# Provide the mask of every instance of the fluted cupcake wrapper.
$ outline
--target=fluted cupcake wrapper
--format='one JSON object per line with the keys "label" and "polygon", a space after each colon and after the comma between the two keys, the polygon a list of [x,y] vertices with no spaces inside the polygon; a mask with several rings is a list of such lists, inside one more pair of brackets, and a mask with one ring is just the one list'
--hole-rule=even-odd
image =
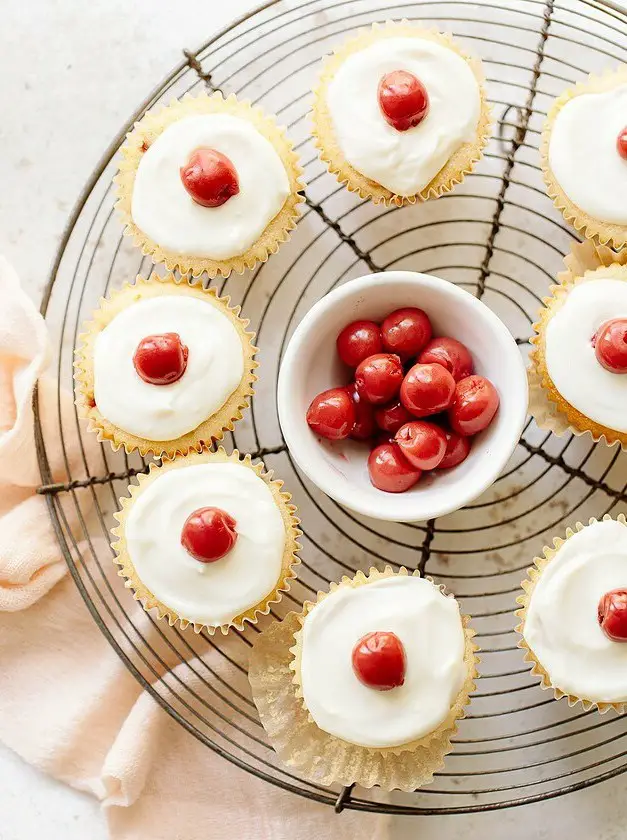
{"label": "fluted cupcake wrapper", "polygon": [[[88,421],[88,430],[96,433],[100,442],[108,440],[115,451],[123,446],[128,454],[136,450],[142,455],[173,457],[178,454],[184,455],[193,451],[201,451],[203,447],[222,439],[226,431],[233,431],[235,423],[241,419],[249,404],[257,377],[254,371],[259,365],[254,357],[257,351],[254,343],[255,333],[246,331],[250,321],[240,318],[240,306],[230,307],[230,297],[219,297],[216,289],[204,289],[199,281],[175,278],[172,274],[162,277],[154,273],[146,280],[139,275],[133,284],[127,283],[121,289],[111,292],[108,298],[103,298],[91,321],[86,323],[78,339],[74,365],[75,399],[79,417]],[[189,295],[213,305],[231,321],[240,337],[244,361],[244,373],[237,387],[222,406],[195,429],[175,439],[164,441],[154,441],[133,435],[116,426],[103,416],[94,401],[94,346],[98,335],[120,312],[140,300],[169,295]]]}
{"label": "fluted cupcake wrapper", "polygon": [[[462,616],[465,639],[465,660],[467,676],[447,717],[437,729],[422,738],[400,746],[379,749],[357,746],[326,733],[317,726],[306,709],[300,687],[300,631],[307,612],[316,605],[306,601],[302,613],[290,613],[282,622],[274,622],[257,638],[251,656],[249,675],[253,696],[262,723],[275,750],[283,762],[308,779],[326,785],[337,783],[345,785],[356,783],[368,788],[378,785],[385,790],[414,790],[432,781],[434,775],[443,765],[445,756],[452,750],[451,740],[457,731],[457,721],[463,717],[475,686],[478,658],[468,617]],[[332,583],[329,592],[319,592],[316,603],[343,586],[361,586],[383,578],[410,573],[403,567],[396,573],[388,566],[382,572],[372,567],[367,575],[360,570],[353,579],[345,577],[338,583]]]}
{"label": "fluted cupcake wrapper", "polygon": [[[622,715],[625,711],[626,703],[615,703],[599,702],[567,693],[553,683],[550,676],[527,643],[523,635],[527,610],[535,587],[543,572],[567,540],[587,526],[578,521],[573,528],[567,528],[564,538],[554,537],[552,547],[545,545],[542,555],[534,558],[532,567],[527,570],[527,577],[521,584],[523,592],[515,601],[522,606],[514,614],[521,620],[514,630],[521,636],[517,646],[525,651],[524,661],[531,664],[531,674],[540,678],[540,685],[542,689],[552,691],[556,701],[565,698],[571,707],[580,702],[585,711],[596,708],[602,715],[611,709]],[[627,527],[627,522],[623,514],[619,514],[615,519]],[[589,519],[588,526],[599,522],[593,517]],[[610,515],[606,514],[602,521],[614,520]]]}
{"label": "fluted cupcake wrapper", "polygon": [[547,326],[553,315],[563,304],[572,288],[580,282],[594,282],[596,272],[602,273],[603,277],[611,277],[627,282],[627,251],[616,253],[608,247],[589,242],[575,244],[570,254],[565,257],[565,268],[557,277],[558,283],[550,287],[550,295],[543,299],[543,307],[539,313],[539,319],[533,326],[535,333],[531,340],[532,349],[528,371],[529,393],[529,412],[534,418],[538,427],[561,436],[569,432],[577,436],[589,434],[596,443],[602,440],[610,446],[620,443],[623,448],[627,448],[627,434],[596,423],[580,412],[559,394],[547,370],[544,348],[544,337]]}
{"label": "fluted cupcake wrapper", "polygon": [[[483,150],[489,141],[491,129],[491,115],[485,92],[483,71],[480,61],[463,52],[450,35],[441,33],[434,29],[423,29],[404,20],[399,22],[388,21],[383,24],[374,23],[370,29],[361,31],[343,44],[330,56],[326,58],[314,89],[313,120],[313,136],[321,158],[338,181],[364,199],[370,199],[375,203],[400,206],[436,198],[449,192],[469,174],[483,154]],[[481,112],[474,142],[462,145],[450,158],[429,184],[419,192],[411,196],[398,195],[360,173],[347,161],[336,140],[334,128],[327,102],[328,87],[338,69],[348,56],[383,38],[413,37],[436,42],[460,55],[469,65],[479,84],[481,99]]]}
{"label": "fluted cupcake wrapper", "polygon": [[[172,627],[178,622],[182,630],[191,625],[197,634],[204,629],[211,635],[219,629],[224,635],[232,628],[242,631],[246,624],[256,624],[260,616],[269,614],[271,606],[281,600],[283,593],[288,592],[300,561],[298,554],[301,547],[298,540],[302,533],[296,507],[291,501],[291,494],[283,490],[283,481],[273,478],[273,471],[266,471],[262,462],[253,463],[250,454],[242,455],[236,450],[229,454],[220,446],[216,451],[205,451],[165,461],[159,466],[151,463],[149,473],[138,475],[138,485],[129,485],[129,496],[120,498],[120,509],[114,516],[119,523],[111,532],[114,538],[112,545],[116,555],[114,562],[120,566],[119,575],[126,580],[125,586],[132,591],[135,599],[141,603],[145,610],[155,610],[159,619],[166,619]],[[144,584],[136,572],[126,544],[125,529],[128,515],[135,501],[148,486],[166,471],[206,463],[227,463],[237,463],[249,468],[266,483],[282,516],[286,536],[280,575],[273,590],[257,603],[225,624],[213,626],[191,621],[157,598]]]}
{"label": "fluted cupcake wrapper", "polygon": [[[233,271],[240,274],[264,262],[290,238],[290,232],[295,228],[300,211],[299,206],[304,200],[300,192],[305,189],[302,180],[303,170],[284,129],[280,127],[258,107],[247,101],[239,101],[233,93],[225,99],[220,92],[193,96],[189,94],[160,108],[148,111],[134,126],[121,150],[122,157],[118,173],[114,179],[118,196],[116,207],[125,226],[125,234],[132,237],[135,245],[155,263],[164,263],[170,272],[177,269],[183,274],[190,274],[195,277],[205,274],[211,278],[219,276],[228,277]],[[135,177],[142,155],[154,141],[168,126],[185,117],[213,113],[225,113],[247,120],[271,143],[283,162],[290,184],[290,193],[280,211],[268,225],[258,240],[243,254],[220,260],[175,252],[164,247],[147,236],[134,222],[131,210]]]}
{"label": "fluted cupcake wrapper", "polygon": [[588,78],[563,92],[554,102],[548,114],[542,133],[540,147],[541,168],[548,194],[555,206],[575,229],[589,239],[593,239],[602,245],[609,245],[618,250],[627,244],[627,226],[603,221],[595,218],[586,213],[568,198],[551,169],[549,161],[549,151],[550,137],[556,117],[563,107],[575,97],[583,94],[604,92],[627,83],[627,66],[621,66],[613,70],[608,70],[600,75],[591,74]]}

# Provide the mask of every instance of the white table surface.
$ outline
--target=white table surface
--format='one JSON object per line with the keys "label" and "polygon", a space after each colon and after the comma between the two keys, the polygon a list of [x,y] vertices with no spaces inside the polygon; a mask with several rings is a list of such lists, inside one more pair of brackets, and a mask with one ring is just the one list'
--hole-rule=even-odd
{"label": "white table surface", "polygon": [[[256,4],[250,0],[176,0],[95,0],[2,0],[0,7],[0,235],[0,251],[21,268],[23,283],[38,302],[60,234],[79,190],[108,143],[138,103],[180,59],[182,46],[193,48],[230,20]],[[623,840],[627,835],[627,801],[624,776],[608,783],[568,797],[520,809],[475,816],[438,818],[400,818],[394,821],[394,840],[490,840],[537,840],[548,838],[558,840]],[[96,803],[33,770],[0,744],[0,840],[28,840],[44,836],[49,840],[103,840],[107,833]]]}

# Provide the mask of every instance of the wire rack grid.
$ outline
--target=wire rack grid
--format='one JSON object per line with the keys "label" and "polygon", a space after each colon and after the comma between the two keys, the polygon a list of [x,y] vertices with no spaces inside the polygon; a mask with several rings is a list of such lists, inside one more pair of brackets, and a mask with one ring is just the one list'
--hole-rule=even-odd
{"label": "wire rack grid", "polygon": [[[41,308],[56,343],[57,392],[55,428],[44,431],[40,419],[41,387],[35,401],[37,443],[44,496],[73,579],[100,629],[138,681],[170,715],[211,749],[255,775],[285,789],[336,808],[427,815],[485,811],[542,800],[584,788],[627,771],[627,721],[611,713],[602,717],[551,699],[530,675],[513,633],[515,600],[524,570],[543,544],[578,520],[626,509],[627,471],[619,452],[586,439],[546,435],[529,420],[512,460],[495,485],[476,502],[455,514],[421,524],[385,524],[354,515],[322,494],[297,470],[282,440],[274,393],[281,356],[292,331],[313,302],[338,284],[367,272],[394,268],[433,273],[474,292],[506,322],[524,354],[539,305],[575,238],[546,196],[539,169],[538,145],[542,123],[552,98],[590,72],[627,61],[627,15],[612,3],[590,0],[513,0],[509,2],[341,0],[275,0],[236,22],[186,58],[148,98],[108,148],[81,195],[61,243]],[[147,469],[145,461],[95,445],[77,419],[72,400],[72,357],[80,325],[108,290],[152,268],[124,236],[113,211],[116,156],[126,132],[145,110],[189,92],[217,89],[253,100],[286,124],[306,170],[306,209],[290,243],[258,270],[217,284],[240,305],[259,335],[261,377],[249,412],[226,444],[264,459],[285,481],[299,507],[305,529],[299,581],[271,614],[278,619],[339,577],[375,565],[419,567],[452,590],[473,617],[483,655],[478,689],[443,772],[425,790],[382,796],[376,789],[328,788],[302,780],[278,761],[258,720],[246,677],[249,650],[259,627],[217,638],[168,627],[140,609],[115,575],[108,540],[113,514],[130,478]],[[310,91],[321,56],[357,29],[387,18],[405,18],[452,33],[483,59],[495,121],[494,137],[477,171],[449,196],[420,205],[382,210],[340,188],[318,159],[309,134]],[[62,458],[53,457],[51,442],[61,443]]]}

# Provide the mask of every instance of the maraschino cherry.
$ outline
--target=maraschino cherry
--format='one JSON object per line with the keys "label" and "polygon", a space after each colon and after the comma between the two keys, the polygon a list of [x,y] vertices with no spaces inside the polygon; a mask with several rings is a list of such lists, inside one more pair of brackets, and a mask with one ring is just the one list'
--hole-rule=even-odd
{"label": "maraschino cherry", "polygon": [[219,560],[232,550],[237,540],[236,520],[219,507],[205,507],[196,510],[189,516],[184,524],[181,534],[181,543],[187,552],[197,560],[203,563],[210,563]]}
{"label": "maraschino cherry", "polygon": [[594,338],[594,345],[596,357],[599,362],[604,368],[612,373],[621,374],[627,373],[627,318],[616,318],[608,321],[601,325]]}
{"label": "maraschino cherry", "polygon": [[363,636],[354,646],[352,654],[352,664],[354,673],[361,683],[367,687],[382,691],[387,691],[404,684],[406,669],[406,656],[404,647],[397,635],[392,632],[378,631]]}
{"label": "maraschino cherry", "polygon": [[599,601],[598,610],[598,621],[603,631],[610,640],[620,642],[627,642],[627,589],[615,589],[604,594]]}
{"label": "maraschino cherry", "polygon": [[429,107],[429,97],[426,89],[420,80],[413,74],[404,70],[399,70],[385,74],[381,79],[378,86],[378,100],[380,109],[387,122],[398,131],[405,131],[420,124],[427,115]]}
{"label": "maraschino cherry", "polygon": [[230,198],[239,193],[239,182],[236,170],[230,159],[218,151],[208,148],[199,148],[192,153],[186,165],[180,168],[180,175],[184,188],[195,202],[205,207],[218,207],[222,205]]}
{"label": "maraschino cherry", "polygon": [[186,370],[188,357],[188,347],[182,343],[180,336],[176,333],[167,333],[158,335],[150,335],[141,340],[134,354],[133,361],[136,372],[147,383],[157,385],[168,385],[180,379]]}
{"label": "maraschino cherry", "polygon": [[616,144],[616,148],[619,156],[625,160],[627,160],[627,126],[625,126],[619,133],[617,137]]}

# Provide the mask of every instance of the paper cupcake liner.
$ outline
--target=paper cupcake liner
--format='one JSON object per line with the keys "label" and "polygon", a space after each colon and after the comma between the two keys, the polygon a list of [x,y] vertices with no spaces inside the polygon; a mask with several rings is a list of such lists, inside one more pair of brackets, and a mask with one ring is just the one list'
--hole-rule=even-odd
{"label": "paper cupcake liner", "polygon": [[[272,605],[280,601],[284,593],[289,591],[292,579],[296,578],[296,567],[301,563],[297,553],[302,549],[298,540],[302,534],[296,506],[291,503],[291,494],[282,490],[283,482],[273,478],[273,470],[266,471],[262,462],[254,464],[249,454],[243,456],[235,449],[230,455],[220,446],[216,451],[205,451],[165,461],[159,466],[153,463],[148,474],[138,474],[138,485],[128,485],[130,496],[120,498],[120,510],[113,515],[119,524],[111,532],[116,539],[111,542],[116,555],[114,562],[120,566],[119,576],[125,579],[125,587],[133,591],[134,599],[140,602],[146,611],[155,609],[159,619],[167,619],[171,627],[178,622],[183,630],[191,625],[197,634],[205,629],[211,636],[219,629],[224,635],[232,628],[242,631],[246,623],[256,624],[260,616],[268,614]],[[135,501],[147,487],[166,471],[203,463],[222,463],[226,462],[241,464],[250,469],[263,479],[271,491],[284,523],[286,536],[281,573],[274,589],[254,606],[233,618],[230,623],[221,625],[206,625],[188,620],[156,597],[143,583],[137,574],[128,552],[125,536],[126,519]]]}
{"label": "paper cupcake liner", "polygon": [[540,147],[541,169],[549,196],[566,221],[587,238],[594,239],[603,245],[609,244],[618,250],[627,244],[627,226],[608,222],[590,216],[570,200],[561,187],[550,167],[549,160],[549,146],[551,134],[556,116],[568,101],[581,94],[605,92],[627,82],[627,66],[621,66],[598,76],[593,74],[585,81],[579,83],[563,92],[553,103],[549,111],[542,133]]}
{"label": "paper cupcake liner", "polygon": [[[398,22],[388,21],[384,24],[373,24],[369,30],[363,30],[340,46],[324,63],[314,90],[313,117],[313,136],[321,158],[338,181],[364,199],[370,199],[375,203],[400,206],[436,198],[447,193],[464,180],[481,157],[490,137],[491,127],[491,115],[484,87],[484,77],[481,62],[465,53],[449,35],[417,27],[405,20]],[[481,109],[475,142],[462,145],[450,158],[429,184],[419,192],[411,196],[398,195],[357,171],[345,158],[337,142],[332,120],[327,103],[327,89],[338,69],[348,56],[383,38],[414,37],[436,42],[460,55],[469,65],[475,76],[480,87]]]}
{"label": "paper cupcake liner", "polygon": [[[315,604],[306,601],[301,614],[291,613],[281,622],[274,622],[257,638],[251,656],[249,674],[253,697],[262,723],[273,747],[283,762],[308,779],[326,785],[337,783],[344,785],[356,783],[368,788],[378,785],[385,790],[414,790],[432,781],[434,773],[442,767],[446,756],[452,749],[451,740],[457,730],[457,721],[463,717],[475,686],[478,658],[468,617],[462,616],[465,638],[465,658],[467,677],[445,721],[429,735],[402,746],[378,749],[354,745],[326,733],[317,726],[305,708],[299,683],[299,635],[305,615]],[[331,583],[331,594],[343,586],[359,586],[397,574],[409,575],[404,567],[396,574],[389,566],[381,572],[372,567],[367,577],[361,570],[353,579],[344,577],[340,583]],[[330,593],[318,592],[317,603]]]}
{"label": "paper cupcake liner", "polygon": [[[525,651],[524,661],[532,664],[531,675],[540,677],[541,681],[540,685],[543,690],[551,690],[556,700],[566,698],[570,707],[581,703],[585,711],[596,708],[602,715],[611,709],[622,715],[625,711],[626,703],[614,703],[598,702],[576,696],[565,692],[552,683],[550,676],[527,643],[523,635],[526,614],[533,591],[544,570],[556,555],[565,542],[576,533],[582,531],[586,526],[578,521],[573,528],[567,528],[564,540],[556,536],[553,540],[553,547],[545,546],[541,557],[535,557],[533,561],[534,565],[527,570],[527,577],[521,584],[523,592],[515,601],[522,606],[514,614],[521,620],[514,630],[521,636],[517,646]],[[623,514],[619,514],[616,520],[627,527],[627,522]],[[597,523],[598,519],[592,517],[587,524],[591,525]],[[606,521],[614,519],[607,513],[601,521]]]}
{"label": "paper cupcake liner", "polygon": [[[254,371],[260,364],[253,358],[257,350],[253,343],[256,334],[247,331],[249,321],[240,317],[240,306],[230,307],[230,297],[219,297],[215,289],[206,289],[198,282],[186,279],[178,280],[172,274],[162,277],[153,273],[147,281],[139,275],[133,284],[128,283],[101,300],[99,309],[94,312],[93,320],[84,325],[84,331],[79,335],[75,357],[75,400],[79,416],[88,421],[88,430],[96,433],[100,442],[108,440],[115,451],[123,446],[127,453],[138,451],[142,456],[151,453],[156,457],[165,456],[171,458],[178,454],[184,455],[192,451],[201,451],[204,446],[222,439],[226,431],[233,431],[235,423],[243,417],[242,412],[248,408],[256,376]],[[239,384],[220,409],[195,429],[176,439],[164,441],[153,441],[130,434],[112,423],[102,415],[94,401],[94,370],[93,366],[94,346],[97,336],[120,312],[140,299],[177,294],[186,294],[212,304],[231,320],[240,337],[244,356],[244,374]]]}
{"label": "paper cupcake liner", "polygon": [[[131,236],[136,246],[155,263],[164,263],[170,271],[178,270],[183,274],[190,274],[195,277],[205,273],[211,278],[218,276],[227,277],[233,272],[242,274],[245,269],[267,261],[270,255],[276,253],[280,245],[288,240],[300,214],[299,205],[305,199],[299,194],[304,188],[302,181],[303,170],[291,142],[282,129],[258,107],[254,107],[247,101],[238,101],[232,93],[225,100],[220,92],[211,95],[201,94],[195,97],[189,94],[157,110],[147,112],[127,135],[118,172],[114,179],[117,189],[116,207],[125,226],[125,234]],[[269,224],[260,237],[244,254],[222,260],[177,253],[161,246],[145,234],[133,221],[131,207],[135,176],[142,155],[163,130],[173,123],[185,117],[216,112],[230,114],[247,120],[271,143],[283,162],[290,182],[290,193],[280,211]]]}
{"label": "paper cupcake liner", "polygon": [[558,276],[558,284],[550,287],[550,296],[543,300],[544,306],[540,312],[538,322],[533,325],[535,333],[531,340],[530,366],[528,370],[529,394],[529,412],[534,418],[538,427],[561,436],[569,431],[578,437],[588,433],[596,443],[602,440],[610,447],[618,443],[627,450],[627,434],[596,423],[580,412],[563,398],[554,385],[547,370],[544,353],[544,333],[547,325],[553,315],[563,304],[570,290],[580,282],[594,282],[596,271],[602,271],[604,277],[610,276],[627,282],[627,251],[618,254],[608,248],[590,242],[574,245],[571,253],[565,259],[565,268]]}

